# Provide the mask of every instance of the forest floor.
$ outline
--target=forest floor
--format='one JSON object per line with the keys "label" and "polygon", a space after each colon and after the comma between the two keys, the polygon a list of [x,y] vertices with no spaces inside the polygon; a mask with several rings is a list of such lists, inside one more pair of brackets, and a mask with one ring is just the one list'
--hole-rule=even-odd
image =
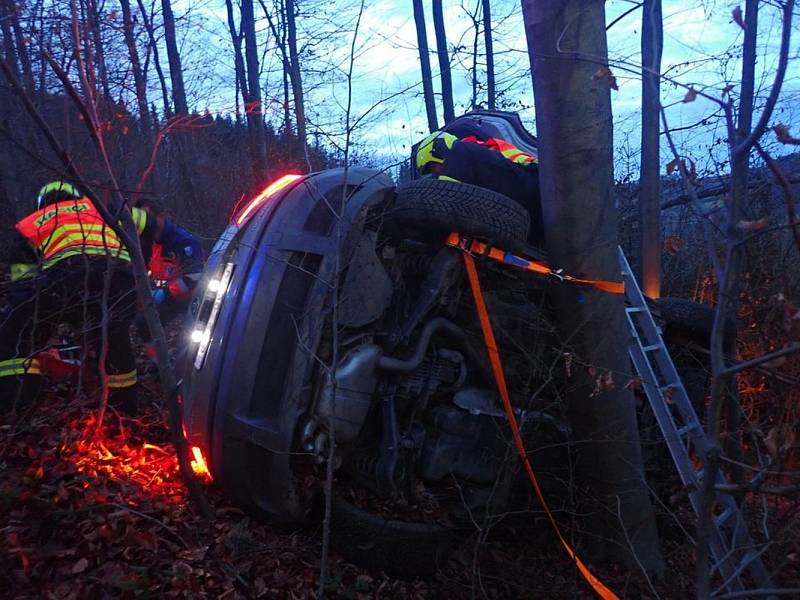
{"label": "forest floor", "polygon": [[[163,410],[158,401],[158,385],[152,376],[143,380],[144,411],[134,420],[110,410],[100,436],[96,435],[96,410],[85,400],[76,399],[72,387],[57,382],[13,423],[0,419],[0,597],[62,599],[112,597],[133,598],[316,598],[322,535],[320,515],[312,515],[303,530],[283,531],[253,520],[226,499],[213,484],[206,489],[215,519],[207,523],[192,509],[179,476]],[[475,551],[474,544],[466,544],[432,580],[402,580],[366,570],[332,555],[325,595],[331,598],[590,598],[594,596],[547,526],[536,528],[501,527]],[[693,596],[693,547],[676,533],[678,521],[690,522],[690,515],[677,510],[675,520],[664,522],[662,541],[668,576],[650,585],[643,576],[612,565],[590,566],[595,574],[622,598],[685,598]]]}

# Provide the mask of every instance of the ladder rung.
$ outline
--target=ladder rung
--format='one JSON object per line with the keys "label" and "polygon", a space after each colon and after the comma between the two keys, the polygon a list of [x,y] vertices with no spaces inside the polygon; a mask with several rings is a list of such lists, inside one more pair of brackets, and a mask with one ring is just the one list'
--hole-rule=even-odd
{"label": "ladder rung", "polygon": [[632,307],[626,307],[626,312],[630,314],[633,313],[637,313],[644,312],[644,308],[640,306],[634,306]]}
{"label": "ladder rung", "polygon": [[655,344],[644,346],[642,347],[642,351],[645,352],[650,352],[664,348],[663,344],[657,343],[659,344]]}
{"label": "ladder rung", "polygon": [[700,429],[700,425],[696,422],[692,422],[684,426],[677,430],[678,437],[682,437],[686,434],[694,430]]}

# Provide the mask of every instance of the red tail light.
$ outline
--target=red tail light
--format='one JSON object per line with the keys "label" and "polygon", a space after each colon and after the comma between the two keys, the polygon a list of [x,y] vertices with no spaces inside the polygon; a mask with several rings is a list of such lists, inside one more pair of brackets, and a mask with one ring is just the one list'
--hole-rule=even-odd
{"label": "red tail light", "polygon": [[203,479],[211,480],[212,478],[202,451],[198,446],[192,446],[191,451],[192,459],[190,464],[193,471],[197,476]]}
{"label": "red tail light", "polygon": [[[235,217],[236,226],[241,226],[244,221],[259,207],[271,197],[279,191],[298,179],[303,175],[295,174],[288,174],[283,176],[271,183],[246,205],[242,211]],[[236,214],[236,208],[233,213]]]}

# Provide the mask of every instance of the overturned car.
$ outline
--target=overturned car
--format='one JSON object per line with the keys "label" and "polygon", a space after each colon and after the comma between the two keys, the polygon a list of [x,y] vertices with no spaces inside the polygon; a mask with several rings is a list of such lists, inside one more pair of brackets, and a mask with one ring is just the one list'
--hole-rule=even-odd
{"label": "overturned car", "polygon": [[[453,231],[536,257],[543,253],[527,244],[530,217],[523,207],[501,194],[457,182],[417,179],[396,187],[389,175],[364,167],[282,177],[238,210],[212,251],[188,320],[192,343],[185,362],[182,394],[186,435],[198,459],[205,460],[216,483],[253,514],[287,525],[297,524],[314,508],[328,459],[336,470],[333,529],[335,545],[346,558],[399,575],[423,575],[435,571],[475,521],[529,507],[535,502],[514,455],[509,425],[499,399],[459,250],[444,243]],[[547,494],[556,497],[565,491],[567,429],[552,368],[560,358],[548,301],[549,278],[479,260],[478,270],[504,364],[514,412]],[[461,125],[488,127],[533,152],[536,142],[513,115],[486,113],[462,117]]]}

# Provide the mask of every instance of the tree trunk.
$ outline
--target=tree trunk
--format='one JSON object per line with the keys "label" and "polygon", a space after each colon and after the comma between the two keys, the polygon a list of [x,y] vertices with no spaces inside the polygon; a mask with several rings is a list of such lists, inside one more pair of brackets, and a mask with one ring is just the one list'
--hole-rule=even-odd
{"label": "tree trunk", "polygon": [[11,0],[4,0],[7,10],[7,17],[13,30],[16,46],[17,55],[22,72],[24,86],[30,94],[35,90],[32,65],[26,42],[19,19],[20,6]]}
{"label": "tree trunk", "polygon": [[147,97],[146,82],[144,74],[142,70],[137,47],[130,4],[130,0],[120,0],[123,18],[123,32],[126,45],[128,49],[133,74],[142,133],[149,142],[152,140],[152,127]]}
{"label": "tree trunk", "polygon": [[421,68],[424,101],[425,105],[429,131],[432,132],[438,129],[436,106],[432,84],[432,79],[423,5],[421,0],[412,0],[417,37]]}
{"label": "tree trunk", "polygon": [[247,94],[245,98],[245,109],[253,150],[254,173],[258,176],[263,176],[266,169],[266,139],[263,124],[263,113],[259,78],[260,74],[259,69],[257,41],[256,39],[254,13],[252,0],[241,0],[241,31],[245,39],[245,57],[247,69]]}
{"label": "tree trunk", "polygon": [[[289,87],[290,67],[287,49],[286,32],[286,20],[284,17],[279,31],[274,22],[266,5],[263,0],[259,0],[263,9],[276,44],[281,55],[282,63],[283,103],[284,123],[284,130],[285,134],[289,134],[292,130],[291,124],[290,101]],[[281,7],[280,13],[285,15],[285,8]]]}
{"label": "tree trunk", "polygon": [[490,0],[482,0],[484,35],[484,40],[486,56],[487,92],[487,108],[494,111],[496,107],[496,97],[494,65],[491,14]]}
{"label": "tree trunk", "polygon": [[432,5],[433,13],[434,29],[436,38],[438,59],[440,70],[443,111],[445,124],[449,123],[455,119],[451,73],[444,20],[443,15],[442,0],[433,0]]}
{"label": "tree trunk", "polygon": [[166,80],[161,66],[158,48],[151,19],[148,14],[142,0],[137,0],[138,5],[145,29],[147,31],[150,48],[152,53],[154,66],[156,70],[160,85],[162,96],[162,100],[164,107],[164,114],[168,117],[172,114],[169,93],[166,84]]}
{"label": "tree trunk", "polygon": [[105,57],[105,52],[101,28],[101,19],[99,18],[97,6],[95,0],[87,0],[86,9],[88,13],[88,26],[91,32],[94,49],[94,62],[103,92],[105,98],[111,99],[111,94]]}
{"label": "tree trunk", "polygon": [[175,23],[170,0],[162,0],[162,4],[165,42],[167,50],[170,72],[170,77],[172,84],[172,96],[176,114],[181,115],[188,115],[188,108],[183,79],[182,68],[176,40]]}
{"label": "tree trunk", "polygon": [[295,107],[295,112],[297,131],[297,136],[301,143],[304,150],[306,143],[306,131],[304,97],[297,45],[297,38],[295,18],[295,0],[286,0],[285,7],[285,14],[287,29],[287,42],[289,54],[289,64],[290,68],[289,73]]}
{"label": "tree trunk", "polygon": [[[541,163],[540,178],[547,246],[551,263],[569,273],[597,279],[620,280],[616,235],[617,216],[612,194],[613,185],[612,118],[608,83],[592,79],[598,65],[578,56],[588,56],[606,60],[604,0],[523,0],[522,5],[532,67]],[[623,560],[630,566],[640,564],[650,573],[660,574],[664,567],[659,547],[654,515],[644,477],[633,393],[625,388],[631,369],[622,296],[562,283],[554,291],[558,330],[579,359],[596,370],[573,374],[567,400],[575,445],[576,472],[581,484],[588,488],[592,499],[583,498],[581,527],[596,540],[590,551],[595,559]],[[598,376],[613,373],[614,386],[602,385],[593,392]]]}
{"label": "tree trunk", "polygon": [[0,27],[3,37],[3,46],[6,62],[16,79],[20,80],[20,75],[19,64],[11,24],[11,13],[14,8],[10,0],[2,0],[0,16]]}
{"label": "tree trunk", "polygon": [[660,298],[661,236],[660,217],[660,73],[663,42],[662,13],[661,0],[645,0],[643,7],[641,43],[642,57],[642,122],[641,145],[641,166],[639,200],[640,279],[644,293],[651,298]]}
{"label": "tree trunk", "polygon": [[236,79],[235,101],[236,109],[236,118],[238,123],[240,118],[239,101],[239,97],[240,91],[242,100],[246,104],[247,103],[248,91],[244,61],[241,48],[242,42],[242,35],[241,31],[237,32],[234,19],[234,13],[231,0],[226,0],[227,21],[234,49],[234,60]]}

